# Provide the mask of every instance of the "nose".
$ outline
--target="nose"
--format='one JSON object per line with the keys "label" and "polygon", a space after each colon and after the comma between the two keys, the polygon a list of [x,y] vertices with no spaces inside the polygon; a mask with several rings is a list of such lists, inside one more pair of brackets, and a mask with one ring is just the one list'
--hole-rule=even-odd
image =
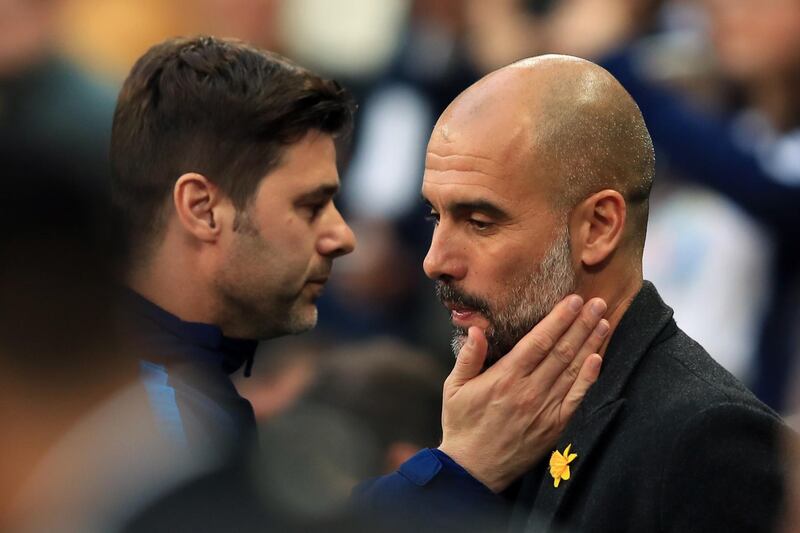
{"label": "nose", "polygon": [[329,220],[325,227],[325,232],[319,237],[317,249],[320,255],[333,258],[342,256],[353,252],[356,244],[356,239],[354,233],[335,206],[331,206],[328,214]]}
{"label": "nose", "polygon": [[423,262],[423,268],[427,277],[434,280],[460,280],[464,278],[467,272],[466,263],[453,239],[448,239],[448,235],[442,231],[442,226],[441,224],[434,229],[430,247]]}

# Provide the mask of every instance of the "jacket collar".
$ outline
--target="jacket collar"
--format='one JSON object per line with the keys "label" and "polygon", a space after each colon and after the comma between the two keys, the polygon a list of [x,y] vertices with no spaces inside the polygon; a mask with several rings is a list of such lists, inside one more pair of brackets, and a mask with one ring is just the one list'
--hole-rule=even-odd
{"label": "jacket collar", "polygon": [[227,374],[233,373],[247,363],[245,373],[248,374],[259,341],[244,339],[236,339],[224,336],[220,328],[210,324],[183,321],[130,289],[125,289],[122,298],[123,312],[126,322],[123,326],[131,341],[138,349],[143,350],[142,358],[169,365],[179,363],[204,362],[218,367]]}
{"label": "jacket collar", "polygon": [[605,354],[601,374],[597,382],[588,392],[585,399],[568,428],[581,426],[607,405],[619,399],[633,372],[654,342],[673,333],[678,329],[673,320],[673,310],[665,304],[651,282],[644,281],[640,290],[625,313],[613,334]]}
{"label": "jacket collar", "polygon": [[523,517],[518,515],[514,519],[525,519],[528,527],[534,525],[542,530],[549,528],[560,506],[574,484],[580,480],[581,466],[586,463],[598,441],[625,404],[623,391],[633,372],[653,344],[673,334],[678,329],[673,319],[673,311],[664,303],[651,283],[646,280],[614,332],[605,354],[602,371],[598,380],[588,393],[557,443],[556,449],[563,452],[567,445],[572,444],[572,451],[579,456],[571,465],[571,480],[564,482],[556,489],[553,485],[553,480],[547,467],[550,457],[544,457],[544,465],[535,471],[544,472],[542,479],[524,479],[522,492],[538,487],[532,513]]}

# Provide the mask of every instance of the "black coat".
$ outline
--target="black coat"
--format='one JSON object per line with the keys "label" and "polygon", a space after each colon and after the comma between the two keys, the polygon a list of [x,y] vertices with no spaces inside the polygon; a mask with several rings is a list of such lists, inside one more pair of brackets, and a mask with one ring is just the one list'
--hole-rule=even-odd
{"label": "black coat", "polygon": [[542,531],[565,525],[567,531],[697,532],[722,531],[774,531],[782,509],[784,464],[781,448],[785,429],[780,418],[757,399],[743,385],[711,359],[705,350],[680,330],[652,284],[646,282],[612,336],[600,376],[559,441],[557,449],[563,452],[568,443],[577,457],[570,465],[571,477],[555,488],[548,468],[549,456],[521,480],[511,524],[514,531]]}

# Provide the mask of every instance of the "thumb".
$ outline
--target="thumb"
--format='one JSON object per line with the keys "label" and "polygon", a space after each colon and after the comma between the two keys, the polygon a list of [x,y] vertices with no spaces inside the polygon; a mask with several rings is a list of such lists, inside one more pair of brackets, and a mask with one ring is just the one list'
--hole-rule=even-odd
{"label": "thumb", "polygon": [[462,347],[457,356],[456,362],[453,369],[450,374],[448,380],[450,387],[457,389],[479,374],[483,366],[487,354],[488,344],[483,330],[474,326],[469,328],[467,340]]}

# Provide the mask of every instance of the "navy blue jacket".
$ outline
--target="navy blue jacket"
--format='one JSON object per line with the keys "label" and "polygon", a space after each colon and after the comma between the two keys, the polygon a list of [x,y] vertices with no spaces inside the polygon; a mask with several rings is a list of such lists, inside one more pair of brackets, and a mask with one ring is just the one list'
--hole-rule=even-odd
{"label": "navy blue jacket", "polygon": [[128,290],[123,305],[124,328],[131,345],[140,360],[143,380],[161,429],[174,441],[192,451],[204,452],[221,447],[228,453],[224,466],[189,483],[158,502],[129,525],[129,531],[310,531],[489,531],[503,527],[508,510],[506,502],[470,475],[442,451],[424,449],[409,460],[396,473],[363,483],[355,490],[350,507],[337,516],[306,522],[284,514],[281,506],[264,498],[258,488],[259,473],[250,458],[256,427],[252,406],[238,394],[229,375],[252,361],[257,342],[226,338],[216,326],[183,321],[133,292]]}
{"label": "navy blue jacket", "polygon": [[234,452],[252,443],[256,434],[255,418],[251,404],[239,395],[229,376],[251,360],[257,346],[257,341],[233,339],[224,336],[218,327],[200,323],[185,322],[132,291],[127,291],[123,299],[122,327],[132,351],[140,360],[141,375],[161,430],[173,441],[192,451],[202,452],[210,449]]}

